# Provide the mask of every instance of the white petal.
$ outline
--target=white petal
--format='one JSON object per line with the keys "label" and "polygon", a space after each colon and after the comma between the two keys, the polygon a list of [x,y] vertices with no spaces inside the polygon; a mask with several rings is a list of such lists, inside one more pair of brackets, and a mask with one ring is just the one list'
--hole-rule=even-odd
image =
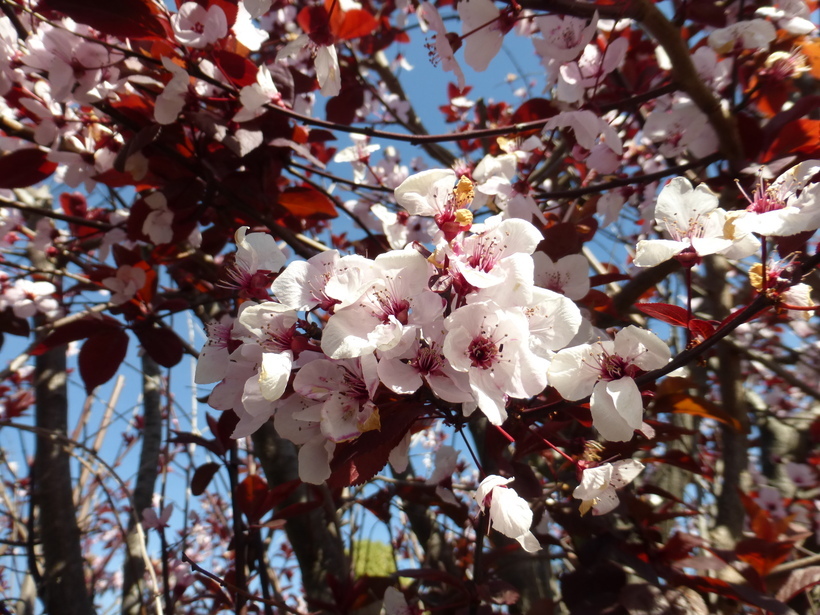
{"label": "white petal", "polygon": [[633,263],[639,267],[649,267],[654,266],[666,261],[680,253],[686,248],[688,244],[680,241],[666,240],[640,240],[636,247],[636,253],[633,259]]}
{"label": "white petal", "polygon": [[263,397],[269,401],[274,401],[280,398],[284,392],[289,379],[292,367],[292,354],[288,351],[283,353],[264,353],[260,368],[259,381],[260,389]]}
{"label": "white petal", "polygon": [[593,425],[605,439],[612,441],[627,441],[631,439],[635,430],[641,426],[643,412],[640,393],[634,381],[630,378],[622,378],[611,382],[600,382],[595,385],[592,395],[590,405],[593,421]]}

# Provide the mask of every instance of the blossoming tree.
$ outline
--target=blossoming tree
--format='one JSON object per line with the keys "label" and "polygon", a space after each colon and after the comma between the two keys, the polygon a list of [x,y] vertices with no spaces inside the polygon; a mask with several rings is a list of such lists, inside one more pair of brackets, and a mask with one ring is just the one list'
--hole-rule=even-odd
{"label": "blossoming tree", "polygon": [[[820,210],[820,60],[816,1],[472,0],[429,2],[267,0],[120,1],[110,6],[90,0],[2,0],[0,22],[0,330],[10,351],[0,387],[3,469],[0,583],[3,612],[242,613],[809,613],[820,609],[820,413],[820,334],[812,294],[818,283]],[[139,347],[140,397],[129,420],[120,397],[135,345]],[[417,75],[426,61],[453,81],[441,89]],[[501,72],[512,87],[486,88],[487,75]],[[186,341],[183,314],[204,334]],[[185,399],[186,355],[196,359]],[[420,113],[431,98],[441,104],[436,115]]]}

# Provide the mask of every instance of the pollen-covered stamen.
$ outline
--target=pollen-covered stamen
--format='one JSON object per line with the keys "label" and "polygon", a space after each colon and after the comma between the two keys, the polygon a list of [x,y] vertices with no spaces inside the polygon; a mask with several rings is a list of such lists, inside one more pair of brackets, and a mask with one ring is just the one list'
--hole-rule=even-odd
{"label": "pollen-covered stamen", "polygon": [[343,378],[344,384],[346,388],[344,395],[359,402],[360,404],[369,401],[369,394],[366,383],[358,376],[349,371],[345,370]]}
{"label": "pollen-covered stamen", "polygon": [[808,70],[805,57],[797,51],[790,52],[780,51],[776,51],[769,55],[765,62],[764,69],[762,74],[776,81],[783,81],[791,79]]}
{"label": "pollen-covered stamen", "polygon": [[676,220],[666,219],[665,224],[666,230],[670,237],[675,241],[683,241],[687,239],[690,241],[695,238],[702,238],[705,234],[705,225],[698,214],[688,220],[686,225],[680,225]]}
{"label": "pollen-covered stamen", "polygon": [[402,325],[407,325],[410,306],[409,301],[398,297],[387,289],[380,289],[373,292],[372,300],[373,314],[382,321],[383,324],[387,324],[390,320],[390,316],[394,316]]}
{"label": "pollen-covered stamen", "polygon": [[325,291],[325,287],[332,274],[327,272],[315,278],[311,278],[309,282],[311,297],[318,305],[322,309],[331,313],[333,312],[333,307],[342,302],[328,296]]}
{"label": "pollen-covered stamen", "polygon": [[473,252],[468,261],[469,265],[475,269],[479,269],[485,272],[491,271],[499,261],[504,246],[499,246],[499,241],[497,237],[491,235],[489,236],[481,237],[477,243]]}
{"label": "pollen-covered stamen", "polygon": [[472,366],[484,369],[490,369],[499,358],[500,351],[494,340],[484,335],[482,335],[473,339],[468,348],[467,353],[471,361]]}
{"label": "pollen-covered stamen", "polygon": [[252,272],[245,268],[239,262],[235,262],[227,268],[225,274],[226,279],[221,280],[217,285],[224,288],[238,291],[241,297],[245,298],[268,299],[268,290],[271,280],[271,272],[266,270],[260,270]]}
{"label": "pollen-covered stamen", "polygon": [[600,379],[607,381],[611,381],[618,380],[625,377],[633,378],[641,372],[640,368],[633,364],[631,359],[623,357],[619,355],[610,353],[605,350],[595,358],[597,365],[592,368],[600,372]]}
{"label": "pollen-covered stamen", "polygon": [[738,185],[741,192],[749,203],[745,210],[754,213],[759,214],[782,209],[786,206],[784,202],[777,197],[776,191],[766,186],[763,180],[759,179],[755,190],[754,197],[750,198],[748,194]]}
{"label": "pollen-covered stamen", "polygon": [[296,323],[287,329],[277,329],[271,324],[266,326],[265,330],[266,336],[261,345],[266,351],[283,352],[288,350],[292,350],[293,341],[296,330]]}
{"label": "pollen-covered stamen", "polygon": [[208,338],[207,345],[222,348],[228,348],[231,341],[231,337],[232,323],[223,323],[219,321],[214,321],[206,324],[206,330]]}
{"label": "pollen-covered stamen", "polygon": [[409,364],[415,368],[420,373],[424,375],[431,375],[439,373],[444,359],[439,350],[434,345],[430,347],[421,347],[418,352],[415,358],[410,360]]}

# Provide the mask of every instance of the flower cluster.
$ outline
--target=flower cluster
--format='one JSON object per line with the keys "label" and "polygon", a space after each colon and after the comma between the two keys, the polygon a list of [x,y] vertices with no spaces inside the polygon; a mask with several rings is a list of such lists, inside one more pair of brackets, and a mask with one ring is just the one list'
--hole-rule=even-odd
{"label": "flower cluster", "polygon": [[[574,302],[589,291],[589,280],[582,256],[554,262],[536,249],[543,236],[535,226],[507,209],[478,223],[472,216],[473,200],[485,186],[447,170],[431,169],[406,178],[395,189],[396,200],[408,215],[430,220],[424,240],[432,249],[416,243],[369,258],[329,251],[289,264],[270,236],[240,228],[236,234],[237,254],[227,272],[225,284],[237,288],[242,301],[236,319],[227,317],[208,326],[208,342],[199,357],[197,383],[218,383],[208,401],[213,408],[233,411],[240,418],[233,437],[246,437],[272,418],[276,432],[298,445],[300,478],[315,484],[329,479],[336,447],[382,428],[402,399],[420,408],[419,417],[469,416],[476,408],[495,426],[507,420],[509,399],[528,400],[541,394],[550,384],[571,401],[591,393],[594,425],[605,439],[628,440],[642,424],[643,404],[633,376],[663,366],[669,359],[669,349],[651,332],[630,326],[612,340],[589,344],[592,328]],[[505,478],[497,477],[475,496],[498,528],[530,550],[539,548],[529,529],[532,516],[525,502],[506,486]],[[402,439],[390,461],[406,456],[407,438]],[[496,174],[494,197],[504,203]],[[515,509],[511,525],[505,509]]]}

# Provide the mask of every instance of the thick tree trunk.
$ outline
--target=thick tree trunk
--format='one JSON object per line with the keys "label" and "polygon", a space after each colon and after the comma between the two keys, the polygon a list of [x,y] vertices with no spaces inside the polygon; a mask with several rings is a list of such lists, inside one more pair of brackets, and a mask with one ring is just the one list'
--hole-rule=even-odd
{"label": "thick tree trunk", "polygon": [[[324,486],[314,488],[322,491],[326,504],[305,514],[289,518],[285,528],[289,540],[298,560],[307,599],[336,603],[326,579],[329,573],[346,582],[349,577],[349,571],[342,541],[337,529],[337,521],[329,490]],[[294,445],[277,434],[271,423],[267,423],[253,435],[255,450],[271,486],[281,484],[299,477],[297,451]],[[284,505],[309,500],[308,485],[301,485]]]}
{"label": "thick tree trunk", "polygon": [[70,454],[66,447],[68,406],[66,380],[66,348],[61,346],[37,357],[35,367],[36,423],[42,432],[37,438],[34,468],[34,499],[38,512],[38,525],[44,564],[39,592],[46,611],[51,615],[84,615],[94,613],[94,608],[87,588],[78,526],[72,492],[72,481],[70,469]]}
{"label": "thick tree trunk", "polygon": [[158,364],[147,354],[142,355],[143,387],[143,407],[144,421],[142,447],[137,477],[132,498],[134,509],[129,521],[126,558],[123,567],[123,599],[121,611],[123,615],[139,615],[143,606],[143,592],[141,586],[145,570],[144,561],[141,553],[144,546],[140,544],[141,539],[136,527],[136,520],[141,518],[143,510],[152,506],[153,493],[158,474],[158,467],[162,436],[161,383],[161,372]]}
{"label": "thick tree trunk", "polygon": [[[717,359],[716,370],[722,407],[727,414],[736,420],[741,430],[725,424],[721,425],[722,460],[723,464],[722,486],[717,503],[716,528],[721,530],[718,535],[727,533],[733,542],[741,538],[745,517],[745,512],[740,495],[741,483],[748,466],[747,438],[750,424],[741,371],[741,353],[728,343],[720,343],[717,348]],[[731,289],[727,283],[728,261],[719,255],[707,259],[707,291],[713,304],[715,315],[721,319],[728,315],[734,306]],[[731,547],[730,543],[719,546]]]}

